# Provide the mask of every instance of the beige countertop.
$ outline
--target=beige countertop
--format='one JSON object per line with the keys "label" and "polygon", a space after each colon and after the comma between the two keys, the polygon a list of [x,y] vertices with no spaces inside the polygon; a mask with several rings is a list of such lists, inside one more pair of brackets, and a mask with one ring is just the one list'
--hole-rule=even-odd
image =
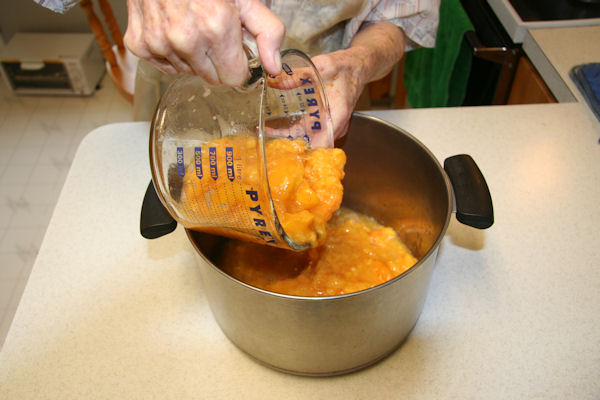
{"label": "beige countertop", "polygon": [[426,303],[416,327],[402,347],[381,362],[358,373],[332,378],[307,378],[283,374],[257,364],[228,341],[212,318],[191,249],[182,231],[153,241],[144,240],[138,233],[140,205],[150,175],[147,157],[147,123],[126,123],[104,126],[90,133],[80,145],[0,357],[0,399],[233,398],[317,398],[506,399],[519,398],[568,399],[598,399],[600,395],[600,249],[597,235],[600,224],[600,124],[590,119],[579,103],[562,104],[390,111],[375,113],[416,135],[439,160],[462,152],[472,154],[486,177],[494,200],[496,224],[484,232],[452,222],[441,247]]}
{"label": "beige countertop", "polygon": [[569,75],[570,70],[577,65],[594,62],[600,62],[600,25],[583,27],[571,27],[552,29],[536,29],[528,31],[523,44],[523,49],[559,102],[584,101],[582,96]]}
{"label": "beige countertop", "polygon": [[504,27],[510,37],[514,43],[523,43],[529,30],[549,28],[559,28],[594,25],[600,25],[600,18],[575,19],[567,20],[533,21],[523,21],[513,7],[509,0],[486,0]]}

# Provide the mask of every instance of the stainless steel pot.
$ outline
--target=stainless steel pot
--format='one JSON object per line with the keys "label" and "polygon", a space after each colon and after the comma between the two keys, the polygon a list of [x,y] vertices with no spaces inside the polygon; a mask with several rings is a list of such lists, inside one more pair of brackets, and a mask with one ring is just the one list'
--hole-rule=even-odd
{"label": "stainless steel pot", "polygon": [[392,280],[373,288],[352,294],[330,297],[301,297],[278,294],[255,288],[234,279],[219,269],[220,253],[227,239],[188,230],[188,237],[196,249],[206,292],[213,314],[227,337],[241,349],[262,363],[282,371],[307,375],[333,375],[353,371],[374,363],[394,351],[405,339],[417,321],[425,300],[439,245],[447,229],[456,199],[457,218],[478,228],[488,228],[493,222],[492,204],[486,182],[469,156],[455,156],[445,161],[446,173],[428,149],[408,133],[376,118],[355,114],[352,119],[349,132],[342,147],[346,152],[348,160],[344,182],[344,206],[371,216],[385,225],[394,227],[420,261],[408,271]]}

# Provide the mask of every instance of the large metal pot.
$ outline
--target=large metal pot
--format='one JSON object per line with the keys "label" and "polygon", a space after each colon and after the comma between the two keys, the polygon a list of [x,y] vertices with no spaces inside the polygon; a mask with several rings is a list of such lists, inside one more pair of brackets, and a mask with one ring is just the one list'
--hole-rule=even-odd
{"label": "large metal pot", "polygon": [[417,321],[425,300],[439,245],[445,233],[451,217],[456,196],[457,218],[481,229],[493,224],[491,200],[485,182],[469,156],[459,156],[446,160],[447,174],[427,148],[406,132],[377,118],[356,114],[352,118],[349,132],[342,146],[347,154],[346,176],[344,180],[344,206],[371,216],[385,225],[394,227],[420,261],[408,271],[392,280],[373,288],[355,293],[331,297],[301,297],[278,294],[255,288],[234,279],[219,269],[220,253],[228,239],[188,230],[189,238],[196,249],[208,300],[215,317],[227,337],[242,350],[261,362],[279,370],[306,375],[330,375],[346,373],[372,364],[395,350],[405,339]]}

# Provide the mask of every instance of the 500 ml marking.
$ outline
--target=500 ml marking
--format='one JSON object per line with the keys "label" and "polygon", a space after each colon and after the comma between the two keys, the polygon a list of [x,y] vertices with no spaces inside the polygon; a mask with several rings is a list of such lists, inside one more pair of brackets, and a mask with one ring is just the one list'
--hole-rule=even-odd
{"label": "500 ml marking", "polygon": [[202,148],[200,147],[195,147],[194,154],[195,168],[196,176],[200,179],[202,179],[203,175],[202,160]]}
{"label": "500 ml marking", "polygon": [[257,231],[260,236],[265,242],[270,243],[275,243],[275,240],[273,236],[266,228],[266,221],[263,216],[259,201],[258,191],[252,190],[246,190],[245,194],[246,193],[252,201],[258,203],[253,207],[249,207],[250,211],[257,214],[253,219],[254,225],[258,228]]}

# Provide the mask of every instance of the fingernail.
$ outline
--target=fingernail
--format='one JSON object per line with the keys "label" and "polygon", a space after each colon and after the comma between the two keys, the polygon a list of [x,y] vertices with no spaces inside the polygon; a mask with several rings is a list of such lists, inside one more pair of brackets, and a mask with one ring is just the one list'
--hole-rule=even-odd
{"label": "fingernail", "polygon": [[277,71],[278,73],[280,72],[282,68],[281,63],[281,58],[280,51],[281,50],[277,49],[274,54],[274,60],[273,60]]}

